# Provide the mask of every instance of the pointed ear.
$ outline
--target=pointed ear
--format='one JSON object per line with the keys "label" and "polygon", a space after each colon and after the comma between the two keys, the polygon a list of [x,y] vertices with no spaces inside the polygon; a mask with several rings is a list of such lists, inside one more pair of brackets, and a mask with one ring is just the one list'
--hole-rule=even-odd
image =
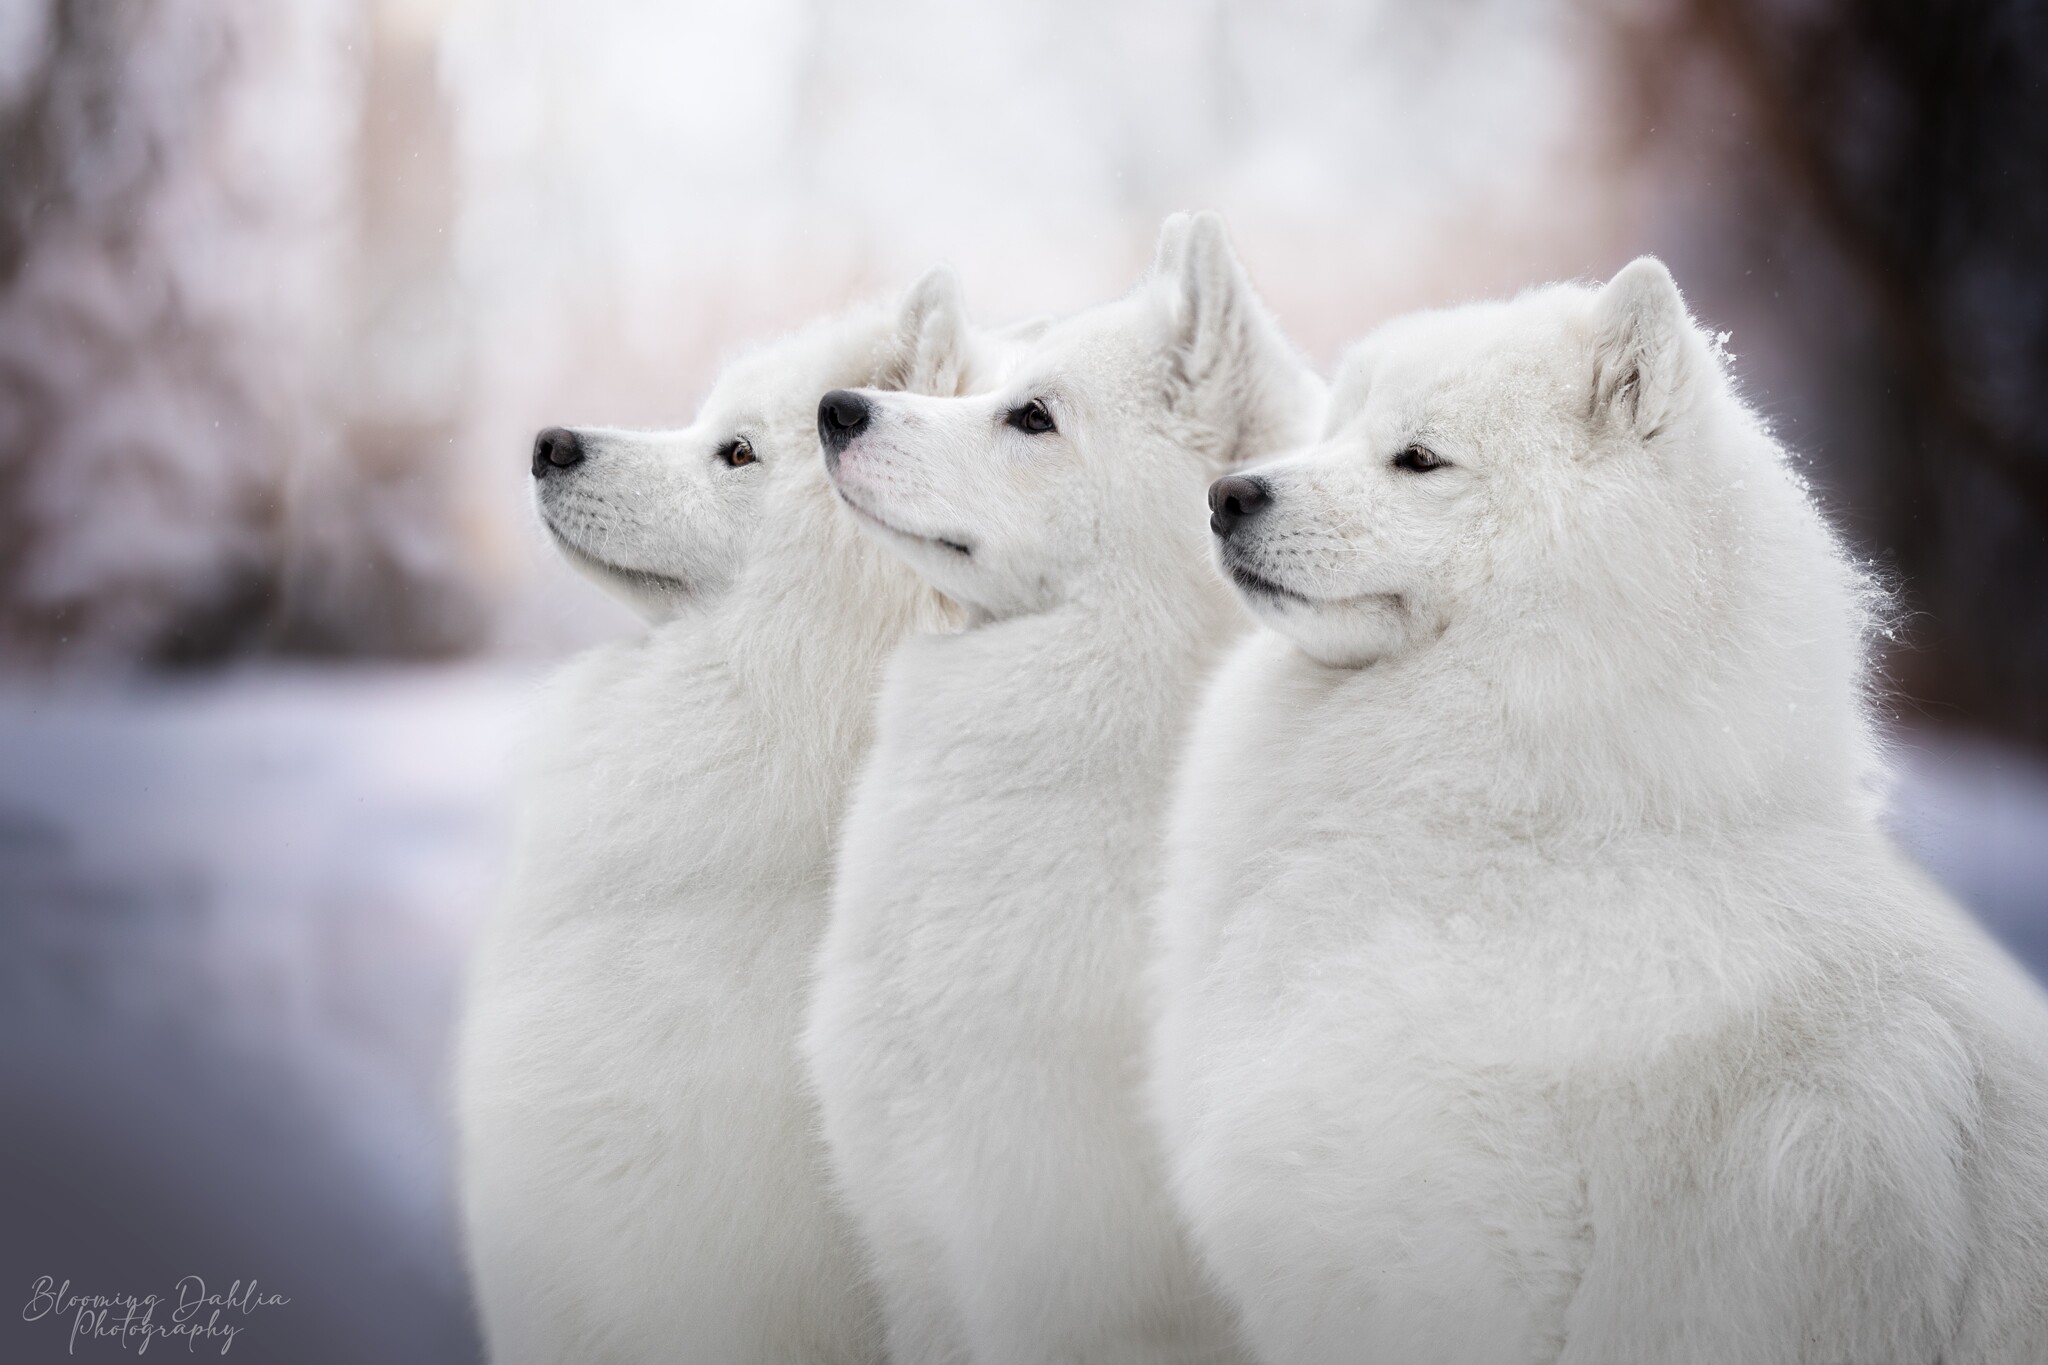
{"label": "pointed ear", "polygon": [[1321,416],[1321,387],[1252,288],[1232,248],[1221,218],[1212,211],[1170,217],[1161,229],[1154,267],[1153,286],[1163,292],[1168,315],[1167,344],[1169,400],[1212,436],[1206,444],[1217,467],[1228,467],[1308,440]]}
{"label": "pointed ear", "polygon": [[1604,418],[1624,424],[1644,440],[1654,437],[1689,406],[1698,370],[1697,335],[1669,269],[1654,257],[1643,256],[1630,263],[1599,291],[1595,304],[1593,410],[1596,420]]}
{"label": "pointed ear", "polygon": [[1178,211],[1163,220],[1157,238],[1150,277],[1155,280],[1170,280],[1179,275],[1189,236],[1197,214]]}
{"label": "pointed ear", "polygon": [[964,300],[958,277],[945,266],[929,270],[903,297],[887,351],[876,373],[876,387],[950,396],[958,390],[966,365],[969,340]]}

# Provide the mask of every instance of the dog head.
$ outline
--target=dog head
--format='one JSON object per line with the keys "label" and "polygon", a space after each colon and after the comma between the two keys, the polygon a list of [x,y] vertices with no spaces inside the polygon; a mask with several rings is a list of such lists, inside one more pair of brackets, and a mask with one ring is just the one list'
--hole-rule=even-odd
{"label": "dog head", "polygon": [[1702,556],[1713,554],[1698,497],[1724,476],[1699,449],[1700,420],[1718,395],[1732,404],[1718,363],[1662,264],[1645,257],[1598,290],[1558,285],[1505,302],[1418,314],[1389,323],[1356,347],[1341,365],[1325,433],[1315,448],[1220,481],[1211,488],[1211,527],[1218,564],[1253,612],[1312,656],[1339,667],[1367,664],[1431,642],[1463,619],[1551,614],[1562,604],[1595,613],[1634,603],[1608,622],[1696,607]]}
{"label": "dog head", "polygon": [[573,565],[653,621],[718,600],[737,582],[764,540],[764,528],[794,516],[807,488],[820,487],[815,416],[819,394],[851,383],[935,393],[957,393],[978,363],[982,340],[969,332],[957,280],[941,269],[924,277],[894,309],[863,309],[802,331],[746,355],[724,369],[689,426],[666,431],[631,431],[597,427],[550,427],[537,437],[530,462],[537,510],[552,540]]}
{"label": "dog head", "polygon": [[1320,390],[1252,291],[1215,214],[1173,217],[1162,230],[1154,271],[1132,296],[1033,331],[1006,355],[991,390],[969,397],[946,398],[860,389],[828,393],[817,408],[827,470],[851,514],[944,593],[990,619],[1026,614],[1159,575],[1161,565],[1200,562],[1197,510],[1203,485],[1224,467],[1303,440],[1319,409]]}

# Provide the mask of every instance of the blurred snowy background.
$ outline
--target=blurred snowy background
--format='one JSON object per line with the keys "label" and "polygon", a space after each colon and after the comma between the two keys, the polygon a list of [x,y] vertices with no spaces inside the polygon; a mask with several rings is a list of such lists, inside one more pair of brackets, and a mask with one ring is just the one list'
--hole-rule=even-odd
{"label": "blurred snowy background", "polygon": [[[987,319],[1077,308],[1129,287],[1167,210],[1218,206],[1272,306],[1317,361],[1393,311],[1610,271],[1641,250],[1665,255],[1855,542],[1901,585],[1908,614],[1888,666],[1902,762],[1901,837],[2041,972],[2048,973],[2048,89],[2048,15],[2017,0],[1442,0],[1016,0],[1012,3],[654,0],[10,0],[0,7],[0,1123],[0,1290],[50,1274],[88,1292],[165,1293],[185,1273],[290,1294],[235,1343],[242,1361],[456,1362],[475,1355],[448,1205],[444,1055],[465,940],[492,895],[522,700],[545,661],[631,623],[550,559],[524,510],[528,440],[546,422],[681,419],[730,349],[950,260]],[[67,1333],[6,1313],[0,1358],[58,1359]]]}

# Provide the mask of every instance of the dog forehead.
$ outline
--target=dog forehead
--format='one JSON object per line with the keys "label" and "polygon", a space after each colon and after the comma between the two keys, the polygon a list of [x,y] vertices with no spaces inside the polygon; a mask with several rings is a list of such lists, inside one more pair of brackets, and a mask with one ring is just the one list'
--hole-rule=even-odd
{"label": "dog forehead", "polygon": [[1512,301],[1471,305],[1411,315],[1384,325],[1346,356],[1330,416],[1330,433],[1404,426],[1420,437],[1427,428],[1493,427],[1509,416],[1524,420],[1549,407],[1564,412],[1588,371],[1590,356],[1578,316],[1581,302],[1568,287],[1534,292]]}
{"label": "dog forehead", "polygon": [[1052,324],[1033,342],[1011,353],[1005,375],[1012,383],[1057,382],[1067,387],[1084,387],[1096,380],[1121,378],[1142,367],[1160,348],[1161,324],[1148,299],[1129,298],[1092,308]]}
{"label": "dog forehead", "polygon": [[818,321],[798,331],[752,346],[726,360],[699,408],[699,422],[729,422],[736,419],[813,421],[817,400],[828,389],[866,387],[884,365],[893,331],[888,318],[879,311],[862,309],[845,316]]}

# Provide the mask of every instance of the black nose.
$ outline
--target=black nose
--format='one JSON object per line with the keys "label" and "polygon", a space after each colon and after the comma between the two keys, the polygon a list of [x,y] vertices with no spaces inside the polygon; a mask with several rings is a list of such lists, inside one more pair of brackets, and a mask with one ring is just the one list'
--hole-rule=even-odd
{"label": "black nose", "polygon": [[1241,523],[1252,518],[1271,501],[1270,489],[1263,480],[1248,476],[1227,476],[1216,481],[1210,486],[1208,499],[1211,510],[1210,527],[1215,536],[1228,538]]}
{"label": "black nose", "polygon": [[541,431],[535,439],[532,455],[531,469],[534,478],[541,478],[556,470],[565,469],[581,463],[585,457],[582,440],[574,430],[561,427],[549,427]]}
{"label": "black nose", "polygon": [[868,426],[871,414],[869,403],[858,394],[845,390],[833,390],[822,396],[818,409],[818,429],[828,465],[836,464],[839,453]]}

